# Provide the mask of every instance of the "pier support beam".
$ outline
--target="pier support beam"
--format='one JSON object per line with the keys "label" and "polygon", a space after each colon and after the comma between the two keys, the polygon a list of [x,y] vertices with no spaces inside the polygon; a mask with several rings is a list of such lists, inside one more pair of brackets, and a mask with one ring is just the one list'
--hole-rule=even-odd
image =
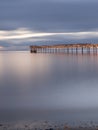
{"label": "pier support beam", "polygon": [[78,52],[78,48],[76,46],[76,55]]}
{"label": "pier support beam", "polygon": [[82,55],[83,53],[83,46],[82,48]]}
{"label": "pier support beam", "polygon": [[34,48],[29,51],[32,53],[37,53],[37,49]]}
{"label": "pier support beam", "polygon": [[69,48],[67,48],[67,53],[69,53]]}
{"label": "pier support beam", "polygon": [[90,44],[84,43],[86,44],[66,44],[60,45],[62,44],[56,45],[41,45],[43,46],[36,45],[30,46],[30,52],[33,53],[60,53],[64,52],[67,53],[71,52],[71,53],[75,52],[78,53],[78,49],[80,53],[80,49],[82,54],[83,54],[86,49],[86,53],[91,53],[89,52],[93,51],[93,53],[97,53],[97,50],[98,44]]}

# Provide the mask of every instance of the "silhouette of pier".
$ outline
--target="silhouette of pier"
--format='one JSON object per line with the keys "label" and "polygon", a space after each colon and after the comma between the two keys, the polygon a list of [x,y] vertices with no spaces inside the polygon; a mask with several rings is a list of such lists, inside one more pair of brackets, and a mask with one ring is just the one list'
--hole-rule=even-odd
{"label": "silhouette of pier", "polygon": [[92,52],[97,53],[98,45],[98,44],[92,44],[84,43],[86,44],[82,43],[84,44],[80,43],[82,44],[65,44],[51,45],[39,45],[41,46],[37,45],[31,45],[30,48],[30,52],[33,53],[70,53],[68,52],[74,53],[75,52],[76,53],[81,52],[82,53],[87,52],[88,53]]}

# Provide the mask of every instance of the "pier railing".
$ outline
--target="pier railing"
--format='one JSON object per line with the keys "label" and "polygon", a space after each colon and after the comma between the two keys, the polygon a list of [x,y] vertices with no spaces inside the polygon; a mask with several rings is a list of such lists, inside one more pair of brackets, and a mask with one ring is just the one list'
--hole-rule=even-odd
{"label": "pier railing", "polygon": [[38,46],[40,45],[34,45],[30,46],[30,52],[33,53],[54,53],[67,52],[67,53],[72,52],[76,52],[76,53],[80,52],[84,53],[86,51],[88,53],[92,52],[96,52],[97,54],[98,44],[90,44],[86,43],[88,44],[66,44],[52,45],[44,45]]}

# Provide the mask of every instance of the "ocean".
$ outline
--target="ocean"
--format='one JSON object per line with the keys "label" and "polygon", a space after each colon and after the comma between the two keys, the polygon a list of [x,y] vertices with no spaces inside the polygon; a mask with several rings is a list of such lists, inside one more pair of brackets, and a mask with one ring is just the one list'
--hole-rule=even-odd
{"label": "ocean", "polygon": [[0,53],[0,121],[5,122],[29,120],[42,120],[51,121],[66,122],[70,124],[78,124],[82,122],[91,122],[98,123],[98,54],[90,54],[84,53],[86,54],[77,53],[79,54],[71,53],[67,54],[67,53],[48,54],[44,53],[40,53],[32,54],[28,51],[4,51]]}

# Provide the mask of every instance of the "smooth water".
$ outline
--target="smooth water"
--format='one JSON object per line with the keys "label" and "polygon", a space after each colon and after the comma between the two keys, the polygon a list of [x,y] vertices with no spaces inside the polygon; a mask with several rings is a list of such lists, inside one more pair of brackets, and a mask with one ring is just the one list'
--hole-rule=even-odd
{"label": "smooth water", "polygon": [[83,122],[84,121],[91,121],[98,122],[98,55],[90,54],[35,54],[31,54],[28,52],[0,52],[0,121],[5,121],[28,120],[50,120],[65,121],[69,123],[74,122],[78,123],[79,121]]}

